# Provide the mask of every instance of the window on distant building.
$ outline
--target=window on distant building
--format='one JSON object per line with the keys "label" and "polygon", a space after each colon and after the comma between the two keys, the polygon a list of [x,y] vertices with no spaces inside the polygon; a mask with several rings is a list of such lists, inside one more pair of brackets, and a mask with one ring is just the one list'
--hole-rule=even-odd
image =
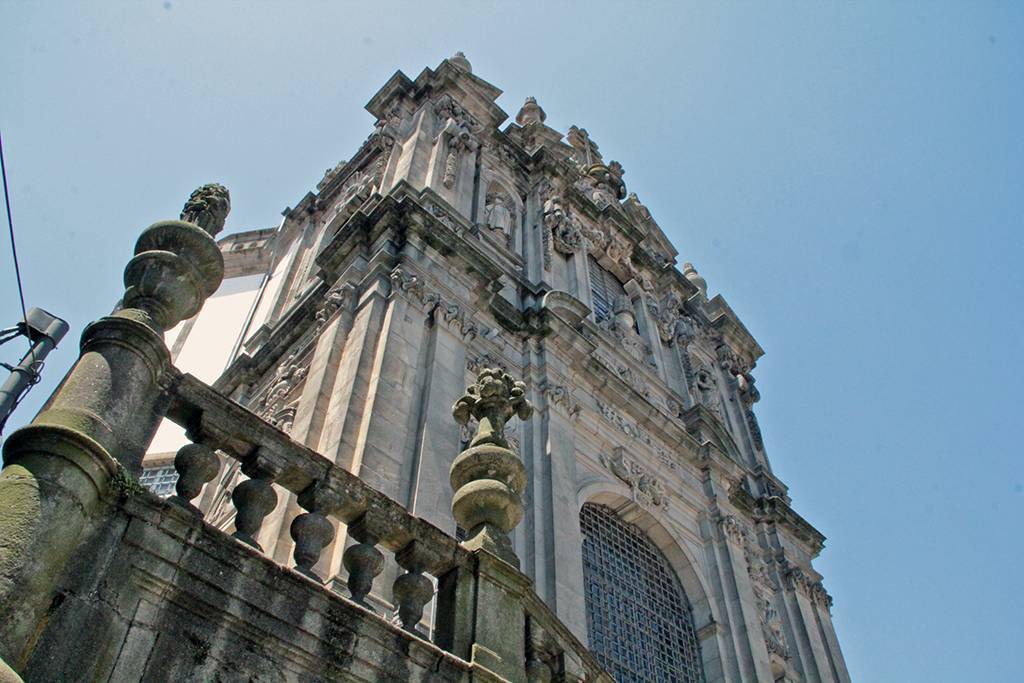
{"label": "window on distant building", "polygon": [[622,520],[607,506],[587,503],[582,507],[580,518],[583,537],[583,561],[587,628],[590,648],[600,662],[618,683],[700,683],[704,680],[700,651],[687,598],[674,572],[663,555],[640,529]]}
{"label": "window on distant building", "polygon": [[592,307],[597,321],[601,321],[612,317],[614,313],[614,305],[617,298],[626,296],[626,292],[622,284],[616,276],[601,266],[593,256],[588,255],[588,269],[591,287]]}
{"label": "window on distant building", "polygon": [[175,485],[178,479],[178,475],[172,463],[156,467],[145,468],[139,480],[141,484],[149,489],[155,494],[161,497],[166,497],[175,493]]}

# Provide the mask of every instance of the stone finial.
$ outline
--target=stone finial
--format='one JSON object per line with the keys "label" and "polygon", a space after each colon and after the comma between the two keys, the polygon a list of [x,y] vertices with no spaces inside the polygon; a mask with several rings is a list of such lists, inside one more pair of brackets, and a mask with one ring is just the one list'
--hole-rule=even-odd
{"label": "stone finial", "polygon": [[192,193],[181,215],[183,220],[159,221],[142,232],[135,245],[134,256],[124,271],[125,292],[122,299],[123,307],[116,315],[123,317],[136,317],[160,333],[198,312],[206,299],[214,293],[222,281],[224,270],[223,256],[212,236],[222,228],[230,206],[228,192],[223,186],[212,184],[201,187]]}
{"label": "stone finial", "polygon": [[476,382],[468,387],[465,394],[453,405],[453,416],[459,424],[465,425],[471,416],[480,422],[471,446],[487,443],[494,443],[507,448],[508,444],[504,436],[504,426],[513,415],[518,416],[520,420],[527,420],[532,414],[532,405],[525,397],[525,383],[514,379],[500,368],[484,368],[479,373]]}
{"label": "stone finial", "polygon": [[546,114],[533,96],[527,97],[522,107],[516,116],[516,121],[519,125],[524,126],[536,123],[543,123],[546,119]]}
{"label": "stone finial", "polygon": [[525,421],[532,415],[532,406],[525,396],[525,385],[498,368],[485,368],[479,372],[476,381],[453,406],[453,417],[464,426],[472,416],[480,422],[477,431],[468,448],[457,456],[450,468],[450,480],[454,493],[452,507],[453,515],[461,527],[467,531],[466,548],[487,550],[517,568],[519,563],[507,535],[521,521],[523,513],[522,495],[526,485],[525,467],[504,436],[504,426],[514,415]]}
{"label": "stone finial", "polygon": [[213,237],[222,231],[227,216],[230,210],[230,198],[228,190],[222,185],[215,183],[211,183],[202,186],[193,191],[183,208],[180,219],[199,226]]}
{"label": "stone finial", "polygon": [[458,68],[468,73],[472,73],[472,69],[471,64],[462,51],[457,51],[453,56],[448,58],[449,62]]}
{"label": "stone finial", "polygon": [[683,276],[698,289],[702,295],[706,298],[707,294],[707,284],[705,279],[697,272],[692,263],[687,262],[683,264]]}

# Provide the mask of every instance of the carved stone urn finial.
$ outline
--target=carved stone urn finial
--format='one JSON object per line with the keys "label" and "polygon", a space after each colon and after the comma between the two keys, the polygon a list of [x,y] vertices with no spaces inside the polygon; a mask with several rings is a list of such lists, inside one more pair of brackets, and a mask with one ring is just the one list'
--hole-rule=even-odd
{"label": "carved stone urn finial", "polygon": [[504,436],[504,425],[514,414],[521,420],[527,420],[532,414],[533,407],[525,397],[525,383],[516,380],[499,368],[484,368],[479,372],[476,383],[468,387],[465,394],[453,405],[453,416],[459,424],[464,425],[468,423],[470,417],[476,418],[480,423],[470,446],[475,446],[485,443],[494,443],[508,449],[508,444]]}
{"label": "carved stone urn finial", "polygon": [[546,114],[536,101],[535,97],[530,96],[526,98],[524,103],[516,117],[516,121],[519,125],[524,126],[535,123],[543,123],[546,119]]}
{"label": "carved stone urn finial", "polygon": [[532,414],[532,406],[525,396],[526,386],[499,368],[485,368],[480,371],[475,382],[453,406],[453,417],[464,426],[472,416],[480,423],[468,448],[457,456],[450,469],[450,480],[454,493],[452,508],[455,519],[468,534],[464,545],[472,549],[486,549],[517,568],[519,563],[507,535],[521,521],[523,513],[522,495],[526,484],[525,467],[504,436],[504,426],[514,416],[526,421]]}
{"label": "carved stone urn finial", "polygon": [[463,71],[468,73],[472,73],[472,69],[471,64],[462,51],[457,51],[453,56],[448,58],[448,61]]}
{"label": "carved stone urn finial", "polygon": [[228,190],[222,185],[215,183],[211,183],[202,186],[193,191],[185,205],[180,216],[180,220],[192,223],[200,227],[213,237],[223,230],[224,224],[227,216],[230,211],[230,196]]}
{"label": "carved stone urn finial", "polygon": [[136,317],[161,334],[176,324],[196,314],[206,299],[214,293],[222,281],[224,269],[223,256],[212,236],[222,229],[230,207],[228,191],[222,185],[212,184],[203,186],[192,193],[181,215],[182,220],[160,221],[147,228],[137,240],[133,259],[128,264],[124,273],[123,309],[117,315],[123,317]]}
{"label": "carved stone urn finial", "polygon": [[706,298],[707,294],[707,284],[705,279],[697,272],[692,263],[687,262],[683,264],[683,276],[696,287],[700,292],[702,296]]}

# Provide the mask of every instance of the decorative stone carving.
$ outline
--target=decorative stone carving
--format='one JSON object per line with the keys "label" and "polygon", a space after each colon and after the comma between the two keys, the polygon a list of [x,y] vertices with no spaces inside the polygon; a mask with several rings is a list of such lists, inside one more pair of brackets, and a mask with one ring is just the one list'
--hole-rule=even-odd
{"label": "decorative stone carving", "polygon": [[777,655],[783,659],[790,659],[790,653],[783,630],[782,620],[771,595],[758,595],[759,611],[759,618],[767,650],[771,654]]}
{"label": "decorative stone carving", "polygon": [[[198,313],[203,303],[219,286],[224,274],[224,261],[219,247],[212,237],[221,230],[230,204],[227,189],[212,183],[193,192],[181,215],[186,220],[157,222],[145,230],[136,241],[133,258],[126,266],[123,277],[125,288],[122,300],[122,310],[134,309],[140,314],[146,324],[161,334],[179,322]],[[120,311],[115,315],[127,315]]]}
{"label": "decorative stone carving", "polygon": [[326,325],[327,322],[335,312],[348,304],[352,299],[355,292],[355,287],[350,283],[346,283],[331,288],[325,296],[323,301],[315,314],[315,333],[319,333]]}
{"label": "decorative stone carving", "polygon": [[521,521],[523,512],[522,494],[526,484],[526,470],[516,453],[511,450],[504,434],[504,426],[515,415],[521,420],[529,419],[533,409],[526,397],[526,385],[496,367],[479,371],[476,382],[468,387],[465,394],[453,405],[453,416],[458,424],[466,424],[472,417],[480,422],[470,446],[456,457],[450,468],[450,481],[454,492],[452,509],[455,519],[462,528],[467,530],[466,546],[487,549],[514,566],[518,566],[518,561],[507,535]]}
{"label": "decorative stone carving", "polygon": [[573,418],[578,417],[581,411],[581,405],[573,398],[571,390],[565,386],[556,384],[545,378],[538,386],[538,389],[545,397],[549,406],[554,406],[564,411],[569,417]]}
{"label": "decorative stone carving", "polygon": [[444,208],[438,204],[432,201],[428,201],[424,206],[428,211],[444,225],[458,234],[462,233],[463,229],[463,225],[457,220]]}
{"label": "decorative stone carving", "polygon": [[812,600],[819,606],[830,612],[833,605],[833,599],[820,581],[812,584],[811,589]]}
{"label": "decorative stone carving", "polygon": [[654,451],[662,465],[672,470],[676,470],[678,466],[674,459],[666,448],[653,439],[647,432],[634,423],[623,417],[610,406],[601,401],[597,401],[597,406],[603,418],[622,432]]}
{"label": "decorative stone carving", "polygon": [[227,216],[230,211],[230,198],[228,190],[222,185],[214,183],[204,185],[192,192],[180,215],[181,220],[197,225],[213,237],[222,231]]}
{"label": "decorative stone carving", "polygon": [[785,571],[784,576],[788,589],[795,590],[801,592],[810,597],[812,592],[813,582],[807,574],[799,567],[791,564]]}
{"label": "decorative stone carving", "polygon": [[747,537],[747,531],[745,526],[732,515],[725,515],[718,521],[725,537],[734,542],[741,547],[745,545]]}
{"label": "decorative stone carving", "polygon": [[341,161],[334,167],[326,170],[322,179],[316,185],[318,192],[321,191],[331,183],[334,179],[340,175],[347,165],[347,161]]}
{"label": "decorative stone carving", "polygon": [[595,354],[594,357],[597,362],[627,384],[637,393],[647,401],[652,404],[658,404],[657,399],[651,390],[649,382],[642,376],[637,374],[634,370],[624,363],[615,361],[601,354]]}
{"label": "decorative stone carving", "polygon": [[430,314],[440,313],[440,318],[451,328],[458,331],[464,340],[470,341],[479,335],[489,339],[493,331],[485,326],[477,325],[460,305],[444,301],[439,294],[425,291],[422,283],[417,276],[407,273],[402,266],[396,266],[390,276],[393,292],[398,291],[407,293]]}
{"label": "decorative stone carving", "polygon": [[454,123],[468,133],[476,132],[484,127],[448,93],[443,93],[433,104],[434,110],[438,117],[443,121],[449,121]]}
{"label": "decorative stone carving", "polygon": [[526,98],[525,102],[516,116],[516,122],[521,126],[525,126],[533,124],[542,123],[546,120],[546,114],[543,109],[539,106],[535,98],[531,96]]}
{"label": "decorative stone carving", "polygon": [[444,186],[449,188],[453,187],[457,171],[459,153],[462,146],[458,144],[458,137],[453,137],[449,147],[448,153],[446,157],[444,169],[443,182]]}
{"label": "decorative stone carving", "polygon": [[667,496],[665,487],[657,477],[638,462],[627,457],[623,447],[615,447],[611,456],[602,454],[600,458],[603,465],[631,489],[634,501],[646,507],[661,507],[667,503]]}
{"label": "decorative stone carving", "polygon": [[271,418],[283,408],[285,401],[292,391],[305,377],[307,373],[307,368],[299,366],[296,362],[296,354],[292,353],[277,368],[274,380],[272,381],[266,394],[260,403],[258,414],[266,419]]}
{"label": "decorative stone carving", "polygon": [[466,369],[471,372],[476,373],[486,368],[499,368],[507,371],[506,364],[501,360],[496,358],[491,353],[487,352],[479,355],[467,355],[466,365]]}
{"label": "decorative stone carving", "polygon": [[[347,178],[338,192],[338,198],[334,205],[333,215],[341,214],[349,204],[353,204],[359,205],[368,196],[370,188],[374,181],[374,176],[361,170],[355,171]],[[359,201],[353,201],[358,198],[363,198]]]}
{"label": "decorative stone carving", "polygon": [[570,255],[582,249],[584,245],[584,240],[578,220],[568,211],[564,207],[560,198],[555,195],[545,201],[543,209],[544,219],[544,224],[551,235],[551,239],[554,247],[559,253]]}
{"label": "decorative stone carving", "polygon": [[390,131],[391,126],[389,125],[380,129],[370,136],[370,142],[378,148],[379,152],[374,162],[373,183],[378,184],[382,181],[390,157],[390,153],[395,144],[395,138]]}

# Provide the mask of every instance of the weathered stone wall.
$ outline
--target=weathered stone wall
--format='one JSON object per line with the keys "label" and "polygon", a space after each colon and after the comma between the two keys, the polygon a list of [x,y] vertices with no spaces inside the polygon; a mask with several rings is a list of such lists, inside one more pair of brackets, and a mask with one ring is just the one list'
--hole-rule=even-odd
{"label": "weathered stone wall", "polygon": [[68,566],[23,674],[24,681],[262,681],[311,683],[315,681],[469,681],[469,665],[423,640],[390,625],[384,618],[357,606],[234,539],[205,525],[194,514],[145,492],[134,492],[94,522],[80,551]]}

